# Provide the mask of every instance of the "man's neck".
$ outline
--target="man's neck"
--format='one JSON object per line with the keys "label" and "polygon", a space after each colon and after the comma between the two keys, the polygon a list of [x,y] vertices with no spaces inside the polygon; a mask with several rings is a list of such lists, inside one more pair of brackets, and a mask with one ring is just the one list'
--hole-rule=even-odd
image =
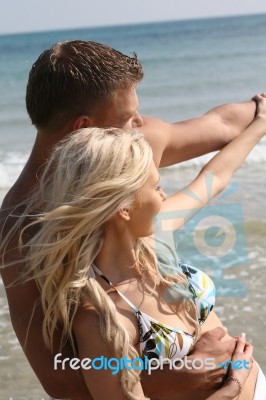
{"label": "man's neck", "polygon": [[17,180],[9,191],[4,200],[3,206],[8,207],[13,207],[22,201],[29,196],[32,191],[37,187],[39,181],[38,177],[39,177],[46,162],[49,157],[54,146],[65,137],[68,135],[64,132],[52,134],[47,132],[38,131],[36,137],[31,153],[22,171]]}
{"label": "man's neck", "polygon": [[37,168],[41,167],[46,162],[50,155],[55,145],[65,138],[67,135],[65,131],[52,133],[39,130],[37,133],[34,145],[28,161],[30,165],[34,168],[34,166]]}

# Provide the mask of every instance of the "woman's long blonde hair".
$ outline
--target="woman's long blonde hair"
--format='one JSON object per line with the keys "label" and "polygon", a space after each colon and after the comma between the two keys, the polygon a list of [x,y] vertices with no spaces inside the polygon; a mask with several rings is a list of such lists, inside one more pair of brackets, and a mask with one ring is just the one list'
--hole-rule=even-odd
{"label": "woman's long blonde hair", "polygon": [[[44,340],[49,349],[53,352],[53,337],[58,322],[62,327],[63,332],[61,346],[64,340],[70,340],[75,350],[75,340],[72,332],[73,320],[80,304],[93,306],[100,318],[100,331],[105,342],[112,346],[118,359],[127,356],[130,360],[139,356],[133,345],[129,334],[119,320],[115,305],[95,278],[92,266],[94,260],[100,251],[103,243],[102,235],[104,224],[122,208],[133,206],[136,195],[148,178],[152,159],[152,150],[142,134],[135,130],[126,131],[116,128],[105,129],[93,128],[75,132],[56,147],[48,161],[41,178],[39,187],[15,227],[21,226],[22,231],[20,245],[26,255],[28,280],[34,278],[39,286],[42,306],[44,311],[43,332]],[[191,295],[185,285],[186,280],[182,274],[173,273],[171,265],[164,261],[166,267],[162,273],[158,265],[158,256],[153,248],[145,238],[139,238],[136,242],[135,250],[137,265],[144,268],[148,265],[154,268],[161,281],[171,286],[180,287],[180,291],[192,305]],[[130,399],[141,399],[133,393],[134,386],[139,380],[139,371],[123,369],[121,373],[121,384],[124,391]],[[29,227],[33,228],[34,224],[38,229],[31,239],[23,243],[23,237]],[[24,227],[25,220],[30,216],[34,221]],[[194,319],[196,333],[197,335],[197,325]]]}

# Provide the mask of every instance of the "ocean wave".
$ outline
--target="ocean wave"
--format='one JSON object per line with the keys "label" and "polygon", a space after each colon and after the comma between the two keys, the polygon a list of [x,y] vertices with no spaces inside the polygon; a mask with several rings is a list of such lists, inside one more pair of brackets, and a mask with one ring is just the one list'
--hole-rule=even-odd
{"label": "ocean wave", "polygon": [[[265,142],[261,142],[256,148],[254,148],[242,165],[263,164],[266,162],[266,141],[263,141]],[[185,161],[179,164],[168,167],[170,169],[183,169],[191,167],[191,166],[202,167],[207,164],[207,162],[217,153],[211,153],[189,160]]]}
{"label": "ocean wave", "polygon": [[[29,154],[27,153],[16,151],[12,151],[5,153],[0,151],[0,190],[5,190],[10,188],[17,178],[22,170],[27,160]],[[191,167],[202,167],[212,158],[215,153],[212,153],[207,155],[202,156],[195,159],[189,160],[173,166],[169,167],[169,169],[177,170],[190,168]],[[262,164],[266,162],[266,142],[262,143],[254,149],[245,162],[245,164],[251,165],[254,164]],[[168,168],[164,171],[167,172]]]}
{"label": "ocean wave", "polygon": [[8,190],[18,177],[22,170],[28,158],[28,154],[17,152],[9,152],[2,155],[0,153],[0,190]]}

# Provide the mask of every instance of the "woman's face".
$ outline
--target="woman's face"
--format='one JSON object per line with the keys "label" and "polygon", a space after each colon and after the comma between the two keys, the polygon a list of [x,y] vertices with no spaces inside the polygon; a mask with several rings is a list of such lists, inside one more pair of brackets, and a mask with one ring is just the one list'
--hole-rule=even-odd
{"label": "woman's face", "polygon": [[150,170],[150,175],[146,182],[143,186],[139,191],[136,197],[136,202],[132,209],[129,211],[130,219],[128,222],[128,226],[132,234],[136,237],[145,237],[153,234],[154,230],[154,219],[161,209],[162,203],[166,198],[165,194],[159,185],[160,176],[154,162],[152,162]]}

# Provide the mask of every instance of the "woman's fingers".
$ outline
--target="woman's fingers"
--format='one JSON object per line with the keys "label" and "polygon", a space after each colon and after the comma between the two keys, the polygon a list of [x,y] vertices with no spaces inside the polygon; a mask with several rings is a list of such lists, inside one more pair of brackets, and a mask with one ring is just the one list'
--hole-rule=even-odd
{"label": "woman's fingers", "polygon": [[246,342],[246,336],[243,332],[241,335],[236,337],[236,344],[235,349],[232,356],[232,361],[234,362],[238,361],[238,362],[242,361],[241,368],[234,368],[230,370],[229,375],[229,376],[238,380],[240,384],[240,387],[244,384],[246,380],[249,375],[252,365],[253,358],[252,357],[253,349],[252,345]]}
{"label": "woman's fingers", "polygon": [[243,353],[245,348],[246,342],[246,337],[245,333],[241,333],[239,337],[237,337],[236,347],[235,348],[235,352],[239,353]]}
{"label": "woman's fingers", "polygon": [[246,358],[251,359],[253,359],[252,354],[253,356],[253,346],[251,344],[247,343],[246,344],[244,352],[246,357]]}
{"label": "woman's fingers", "polygon": [[236,344],[234,352],[232,356],[232,360],[233,362],[242,360],[241,361],[247,366],[247,369],[251,368],[252,362],[253,356],[252,358],[253,350],[253,346],[250,344],[246,342],[246,336],[243,332],[240,336],[236,337]]}

